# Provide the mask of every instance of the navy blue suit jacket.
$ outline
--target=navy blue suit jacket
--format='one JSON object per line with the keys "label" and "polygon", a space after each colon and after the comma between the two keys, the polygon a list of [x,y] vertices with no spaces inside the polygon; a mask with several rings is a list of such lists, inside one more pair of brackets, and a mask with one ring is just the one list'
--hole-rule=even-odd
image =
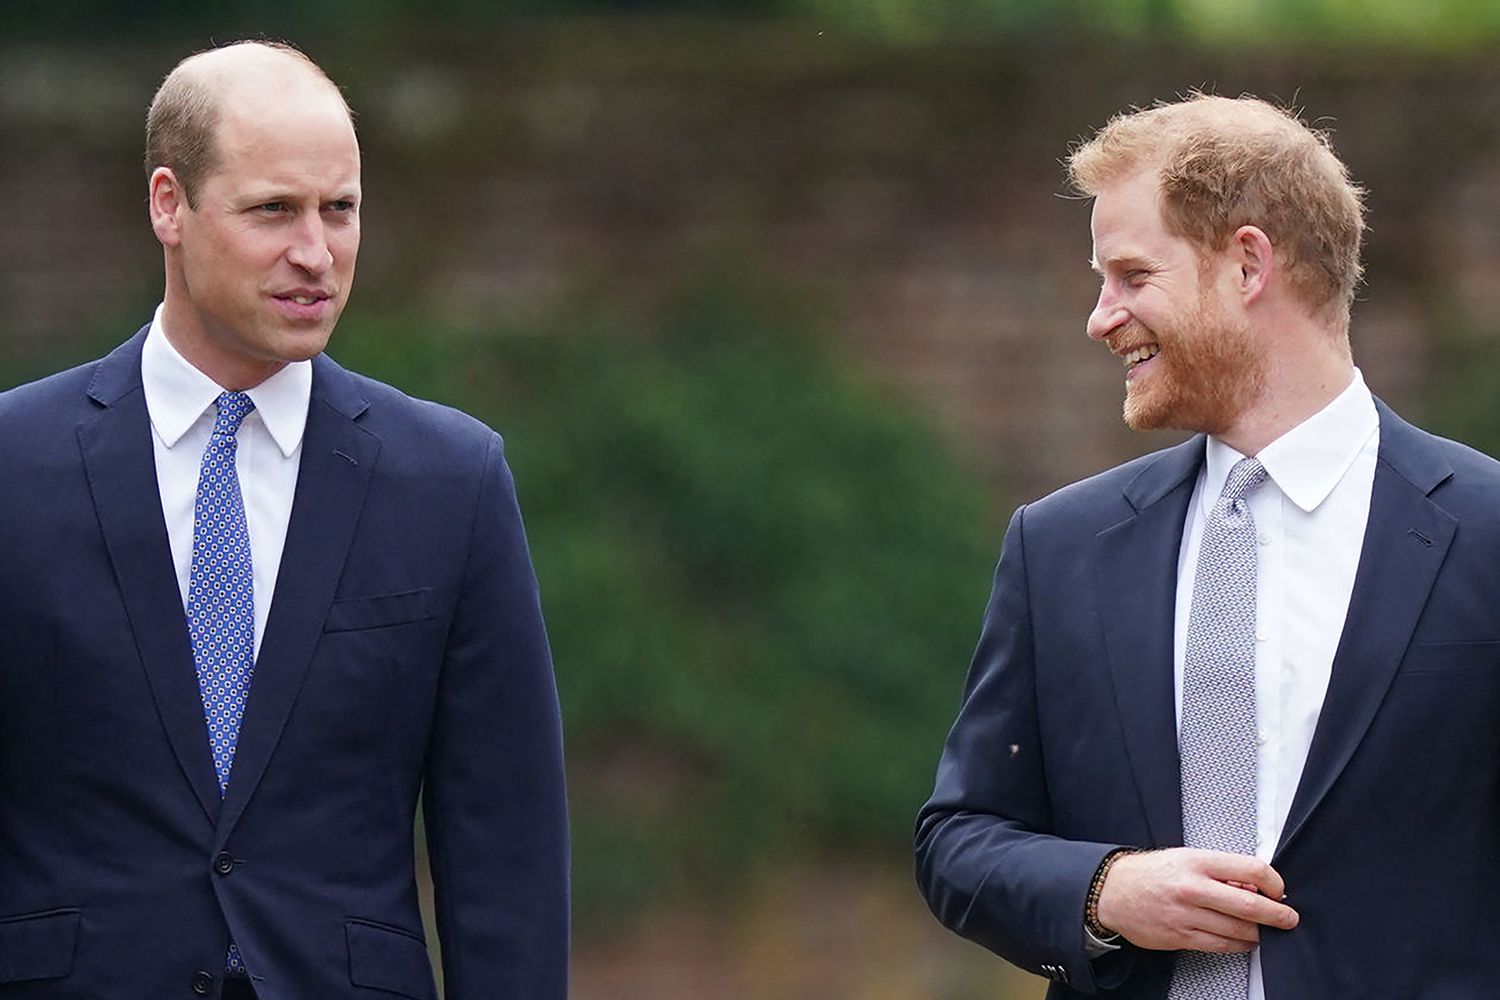
{"label": "navy blue suit jacket", "polygon": [[157,485],[139,367],[144,331],[100,361],[0,394],[0,846],[0,997],[4,1000],[148,1000],[217,992],[231,933],[264,1000],[435,998],[414,879],[414,808],[422,791],[449,1000],[560,1000],[567,994],[567,840],[558,705],[534,577],[500,437],[458,411],[412,399],[318,357],[286,545],[225,798],[220,801]]}
{"label": "navy blue suit jacket", "polygon": [[[1471,1000],[1500,990],[1500,805],[1500,464],[1464,446],[1426,434],[1378,404],[1381,436],[1368,525],[1349,609],[1310,753],[1273,861],[1302,920],[1292,932],[1261,930],[1267,1000]],[[1011,521],[961,708],[942,755],[934,792],[917,821],[918,882],[935,914],[950,928],[1053,982],[1049,997],[1102,996],[1158,1000],[1166,995],[1172,954],[1127,947],[1091,963],[1083,950],[1085,893],[1099,860],[1112,846],[1174,846],[1182,843],[1172,657],[1176,567],[1187,506],[1204,457],[1202,437],[1077,483],[1018,511]]]}

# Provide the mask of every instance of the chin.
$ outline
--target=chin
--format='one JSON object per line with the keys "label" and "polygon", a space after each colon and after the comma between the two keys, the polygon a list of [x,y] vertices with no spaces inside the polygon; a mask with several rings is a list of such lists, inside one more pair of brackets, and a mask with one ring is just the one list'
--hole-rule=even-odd
{"label": "chin", "polygon": [[286,363],[306,361],[323,352],[331,338],[332,331],[319,329],[296,335],[281,337],[275,352],[277,359]]}
{"label": "chin", "polygon": [[1149,393],[1132,393],[1127,391],[1122,410],[1122,416],[1125,423],[1131,430],[1139,431],[1163,429],[1171,426],[1171,408],[1160,401],[1151,399]]}
{"label": "chin", "polygon": [[300,362],[310,360],[325,350],[328,342],[328,338],[322,338],[315,344],[303,344],[299,349],[286,352],[284,359],[288,362]]}

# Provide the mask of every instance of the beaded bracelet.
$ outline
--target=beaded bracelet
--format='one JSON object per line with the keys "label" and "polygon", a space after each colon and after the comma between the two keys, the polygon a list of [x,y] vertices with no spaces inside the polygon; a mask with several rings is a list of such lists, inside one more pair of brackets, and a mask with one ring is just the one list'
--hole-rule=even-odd
{"label": "beaded bracelet", "polygon": [[1115,862],[1125,854],[1138,853],[1137,849],[1125,847],[1110,850],[1102,859],[1090,883],[1086,899],[1085,912],[1085,925],[1090,932],[1103,941],[1118,935],[1100,925],[1098,915],[1098,905],[1100,896],[1109,871]]}

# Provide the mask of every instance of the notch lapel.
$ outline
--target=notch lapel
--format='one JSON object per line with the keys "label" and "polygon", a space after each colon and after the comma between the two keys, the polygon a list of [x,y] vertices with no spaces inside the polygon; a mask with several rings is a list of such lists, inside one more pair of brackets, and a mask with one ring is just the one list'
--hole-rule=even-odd
{"label": "notch lapel", "polygon": [[1188,507],[1204,455],[1205,439],[1201,435],[1160,455],[1125,488],[1125,496],[1136,514],[1096,535],[1095,542],[1097,593],[1110,669],[1129,761],[1154,846],[1170,846],[1182,844],[1180,777],[1174,689],[1173,646],[1178,557]]}
{"label": "notch lapel", "polygon": [[101,411],[78,424],[77,435],[97,517],[159,716],[180,767],[211,824],[220,809],[219,794],[208,742],[207,729],[156,477],[152,435],[140,374],[140,359],[145,329],[99,362],[87,393]]}
{"label": "notch lapel", "polygon": [[295,494],[275,590],[239,734],[234,763],[217,832],[218,845],[222,846],[259,782],[283,730],[319,640],[351,545],[380,445],[378,439],[355,423],[368,405],[350,375],[323,354],[314,359],[314,378]]}
{"label": "notch lapel", "polygon": [[1332,666],[1330,681],[1309,752],[1276,853],[1278,857],[1301,830],[1347,764],[1371,724],[1390,687],[1457,528],[1454,519],[1428,498],[1431,491],[1452,475],[1452,469],[1420,431],[1400,419],[1377,399],[1381,438],[1367,526],[1345,623]]}

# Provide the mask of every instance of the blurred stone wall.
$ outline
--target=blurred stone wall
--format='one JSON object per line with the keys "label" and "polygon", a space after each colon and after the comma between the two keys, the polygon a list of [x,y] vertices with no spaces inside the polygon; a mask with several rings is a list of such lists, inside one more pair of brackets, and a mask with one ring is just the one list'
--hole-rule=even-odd
{"label": "blurred stone wall", "polygon": [[[1291,100],[1335,130],[1336,144],[1370,194],[1369,279],[1355,314],[1356,355],[1374,389],[1396,405],[1420,408],[1434,336],[1446,329],[1492,326],[1500,290],[1500,65],[1489,59],[1422,59],[1385,54],[1189,53],[1161,47],[1035,48],[1001,42],[894,48],[793,28],[631,22],[566,23],[477,37],[300,40],[344,86],[359,115],[365,154],[365,240],[351,317],[391,314],[469,325],[543,317],[584,298],[648,327],[653,306],[705,259],[729,259],[782,276],[828,307],[847,354],[943,423],[1008,505],[1169,439],[1132,436],[1119,423],[1120,366],[1081,332],[1093,298],[1087,204],[1062,196],[1059,162],[1069,144],[1117,110],[1200,87]],[[0,330],[9,350],[41,356],[114,323],[126,335],[159,295],[160,256],[146,222],[139,131],[149,92],[187,46],[24,47],[0,45],[0,183],[9,196],[0,231]]]}

